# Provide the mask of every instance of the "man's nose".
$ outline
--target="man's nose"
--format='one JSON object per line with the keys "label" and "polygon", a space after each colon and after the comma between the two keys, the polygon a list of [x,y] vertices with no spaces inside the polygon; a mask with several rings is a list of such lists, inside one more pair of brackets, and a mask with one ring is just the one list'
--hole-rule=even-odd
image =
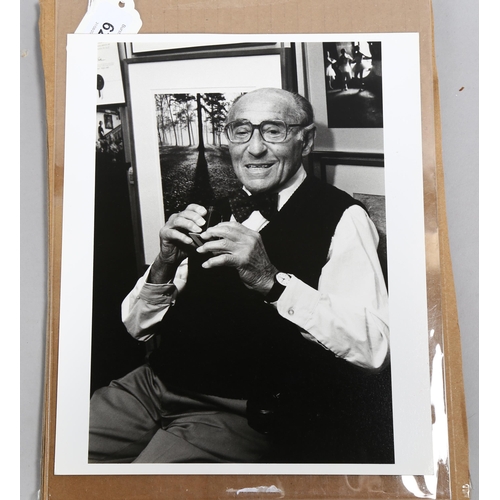
{"label": "man's nose", "polygon": [[252,136],[249,141],[247,149],[250,154],[256,157],[262,156],[266,153],[267,149],[267,144],[263,139],[258,129],[254,129]]}

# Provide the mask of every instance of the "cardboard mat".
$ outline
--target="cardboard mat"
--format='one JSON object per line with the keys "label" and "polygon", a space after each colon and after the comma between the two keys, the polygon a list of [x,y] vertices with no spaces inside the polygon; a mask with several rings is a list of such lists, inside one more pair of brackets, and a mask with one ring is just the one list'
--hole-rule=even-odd
{"label": "cardboard mat", "polygon": [[[67,34],[74,33],[87,9],[87,0],[41,0],[40,34],[46,90],[49,197],[49,263],[50,275],[42,468],[41,498],[45,500],[100,499],[109,500],[183,498],[223,499],[230,498],[355,499],[468,498],[469,487],[467,425],[463,384],[460,336],[448,239],[441,148],[438,83],[434,54],[431,2],[417,0],[383,0],[375,3],[368,0],[309,1],[301,0],[192,0],[136,0],[135,5],[144,23],[139,33],[303,34],[309,33],[420,33],[420,55],[423,163],[427,276],[427,294],[429,322],[437,326],[437,337],[444,350],[444,375],[445,391],[443,399],[448,425],[448,461],[437,464],[435,493],[425,494],[426,477],[413,477],[414,489],[410,488],[408,480],[400,476],[298,475],[78,475],[54,475],[61,268],[64,164]],[[261,486],[276,486],[263,494]]]}

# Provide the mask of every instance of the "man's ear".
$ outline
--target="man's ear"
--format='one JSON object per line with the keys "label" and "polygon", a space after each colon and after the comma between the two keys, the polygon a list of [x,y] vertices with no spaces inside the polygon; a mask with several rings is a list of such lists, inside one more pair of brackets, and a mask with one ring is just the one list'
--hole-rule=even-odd
{"label": "man's ear", "polygon": [[303,129],[302,134],[303,132],[303,147],[302,156],[304,157],[310,154],[313,148],[316,132],[316,127],[313,123]]}

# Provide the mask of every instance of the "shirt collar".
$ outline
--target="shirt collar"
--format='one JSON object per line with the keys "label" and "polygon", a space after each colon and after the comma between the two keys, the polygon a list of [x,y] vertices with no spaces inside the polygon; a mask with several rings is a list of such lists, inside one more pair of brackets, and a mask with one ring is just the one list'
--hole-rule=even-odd
{"label": "shirt collar", "polygon": [[[281,210],[284,205],[290,198],[299,186],[300,186],[307,176],[306,172],[302,164],[297,171],[282,187],[278,193],[278,210]],[[244,186],[242,189],[250,195],[252,195]]]}

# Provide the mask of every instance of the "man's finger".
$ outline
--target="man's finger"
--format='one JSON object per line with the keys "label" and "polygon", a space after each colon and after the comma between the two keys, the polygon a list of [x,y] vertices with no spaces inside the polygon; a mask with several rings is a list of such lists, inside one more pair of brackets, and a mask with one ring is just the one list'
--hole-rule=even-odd
{"label": "man's finger", "polygon": [[235,222],[223,222],[207,229],[202,235],[203,239],[220,238],[224,238],[233,241],[237,241],[241,240],[244,236],[252,234],[252,231],[240,224]]}
{"label": "man's finger", "polygon": [[202,264],[202,267],[206,269],[217,267],[236,267],[236,262],[233,255],[229,254],[225,253],[225,254],[218,255],[209,259]]}
{"label": "man's finger", "polygon": [[199,204],[192,203],[188,205],[185,210],[193,211],[198,213],[199,215],[204,216],[207,214],[207,209]]}
{"label": "man's finger", "polygon": [[187,232],[191,232],[202,233],[202,227],[205,221],[202,217],[198,215],[193,212],[181,212],[166,225],[170,228],[184,230]]}
{"label": "man's finger", "polygon": [[178,214],[178,216],[182,217],[197,223],[199,225],[204,225],[206,221],[202,215],[197,212],[192,210],[186,209]]}
{"label": "man's finger", "polygon": [[181,231],[174,228],[168,228],[162,236],[167,241],[171,243],[179,242],[188,245],[193,246],[194,244],[192,239],[187,235]]}
{"label": "man's finger", "polygon": [[234,249],[234,242],[228,239],[223,238],[207,241],[196,250],[200,253],[206,253],[210,252],[215,253],[231,253]]}

